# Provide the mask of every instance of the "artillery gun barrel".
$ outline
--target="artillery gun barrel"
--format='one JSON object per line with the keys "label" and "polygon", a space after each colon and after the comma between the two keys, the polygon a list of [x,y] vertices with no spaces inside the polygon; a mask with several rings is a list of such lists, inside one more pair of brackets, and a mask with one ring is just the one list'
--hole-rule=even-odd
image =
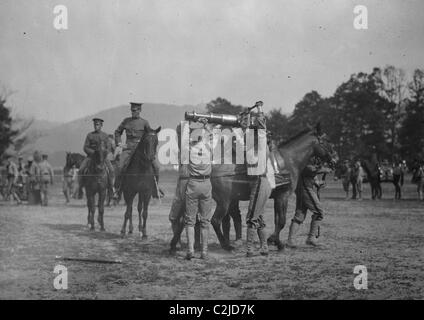
{"label": "artillery gun barrel", "polygon": [[190,121],[197,121],[201,118],[206,118],[208,121],[208,123],[221,124],[221,125],[234,126],[239,126],[239,117],[235,115],[226,114],[208,113],[199,113],[192,111],[194,112],[186,112],[185,115],[185,120]]}

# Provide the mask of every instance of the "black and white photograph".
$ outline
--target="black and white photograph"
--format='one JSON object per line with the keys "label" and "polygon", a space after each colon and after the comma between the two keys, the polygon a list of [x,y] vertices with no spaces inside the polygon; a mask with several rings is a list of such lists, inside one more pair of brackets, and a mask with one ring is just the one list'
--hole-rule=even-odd
{"label": "black and white photograph", "polygon": [[[424,1],[412,0],[41,0],[1,0],[0,5],[0,300],[150,300],[169,301],[159,310],[170,317],[240,316],[260,317],[259,304],[265,300],[424,300]],[[212,300],[227,301],[214,306]]]}

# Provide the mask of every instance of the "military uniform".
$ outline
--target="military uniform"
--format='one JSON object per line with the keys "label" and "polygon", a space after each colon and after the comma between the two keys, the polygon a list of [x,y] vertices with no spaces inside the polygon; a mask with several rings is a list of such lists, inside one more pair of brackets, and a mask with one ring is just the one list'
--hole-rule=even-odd
{"label": "military uniform", "polygon": [[[79,181],[79,188],[82,189],[82,181],[81,176],[83,176],[86,172],[87,167],[90,159],[101,144],[106,148],[108,154],[111,152],[112,148],[109,137],[107,134],[100,130],[98,131],[93,131],[87,134],[84,144],[83,149],[87,156],[83,161],[80,166],[79,171],[80,176]],[[104,162],[107,168],[108,172],[108,184],[110,188],[113,188],[115,178],[114,169],[110,160],[110,157],[106,157]],[[92,120],[95,122],[97,121],[104,122],[100,119],[96,118]]]}
{"label": "military uniform", "polygon": [[350,183],[351,169],[349,164],[346,160],[342,167],[340,175],[340,177],[342,181],[342,185],[344,190],[346,194],[346,199],[348,199],[349,195],[349,187]]}
{"label": "military uniform", "polygon": [[19,175],[18,168],[16,164],[13,161],[9,160],[9,162],[6,168],[7,170],[7,194],[6,199],[9,199],[11,194],[18,204],[22,203],[19,197],[16,192],[16,185],[18,181]]}
{"label": "military uniform", "polygon": [[259,104],[258,112],[253,118],[247,120],[248,126],[246,129],[246,134],[251,130],[257,130],[258,136],[258,142],[251,147],[246,140],[247,151],[246,149],[247,171],[249,177],[250,191],[250,199],[246,218],[247,228],[247,256],[253,256],[253,245],[256,232],[260,240],[261,247],[260,252],[263,256],[268,254],[267,238],[263,216],[265,205],[271,194],[272,190],[270,183],[267,177],[267,168],[268,152],[266,126],[266,119],[261,108],[262,104]]}
{"label": "military uniform", "polygon": [[47,158],[44,158],[42,162],[38,165],[39,169],[40,179],[39,177],[42,202],[43,207],[48,205],[48,192],[49,184],[53,184],[53,178],[54,176],[53,169],[47,160]]}
{"label": "military uniform", "polygon": [[317,236],[320,222],[323,218],[323,211],[320,200],[317,194],[316,185],[316,181],[315,179],[318,174],[325,173],[329,173],[331,169],[324,168],[319,165],[313,163],[309,163],[300,174],[295,192],[296,194],[296,205],[295,214],[290,226],[288,244],[289,247],[295,247],[294,241],[294,237],[299,227],[299,225],[303,223],[306,217],[307,211],[310,210],[313,214],[310,229],[306,243],[315,246],[318,244],[314,241],[314,237]]}
{"label": "military uniform", "polygon": [[[120,189],[122,181],[122,177],[129,163],[131,157],[139,142],[143,136],[145,132],[149,130],[150,128],[148,121],[140,117],[132,118],[134,117],[129,117],[124,119],[115,131],[115,142],[117,146],[122,146],[121,136],[125,130],[126,134],[126,145],[124,146],[120,155],[119,161],[117,169],[117,174],[115,183],[115,187],[117,191]],[[159,181],[159,166],[155,158],[152,164],[157,184]]]}
{"label": "military uniform", "polygon": [[[207,128],[207,132],[200,141],[193,141],[189,142],[189,152],[190,156],[187,169],[188,169],[189,177],[186,188],[185,197],[185,204],[186,208],[184,220],[185,224],[188,242],[188,246],[187,259],[189,260],[193,257],[194,251],[194,227],[198,218],[201,230],[201,258],[207,259],[208,241],[208,234],[212,210],[212,187],[210,179],[212,168],[212,153],[210,147],[211,132]],[[182,149],[188,147],[183,145]]]}
{"label": "military uniform", "polygon": [[358,200],[362,200],[362,199],[363,179],[365,175],[364,169],[362,167],[359,161],[357,161],[354,166],[352,174],[352,183],[354,183],[355,197],[356,199],[356,193],[358,196]]}

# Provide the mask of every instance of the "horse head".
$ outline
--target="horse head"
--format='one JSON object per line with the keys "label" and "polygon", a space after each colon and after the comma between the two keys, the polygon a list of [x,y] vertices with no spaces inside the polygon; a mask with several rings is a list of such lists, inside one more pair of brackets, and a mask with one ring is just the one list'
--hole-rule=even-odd
{"label": "horse head", "polygon": [[141,158],[150,162],[154,160],[156,156],[156,154],[158,143],[158,133],[160,132],[161,128],[161,127],[156,128],[158,129],[148,129],[145,133],[142,140],[138,145],[137,148],[138,153],[141,153]]}
{"label": "horse head", "polygon": [[104,170],[104,163],[106,159],[107,155],[107,149],[103,142],[95,149],[95,150],[92,156],[91,157],[91,166],[94,172],[100,172]]}
{"label": "horse head", "polygon": [[313,155],[328,163],[333,169],[337,163],[338,163],[339,159],[333,145],[329,140],[328,136],[324,133],[322,133],[320,123],[317,123],[314,133],[316,138],[316,142],[313,146]]}

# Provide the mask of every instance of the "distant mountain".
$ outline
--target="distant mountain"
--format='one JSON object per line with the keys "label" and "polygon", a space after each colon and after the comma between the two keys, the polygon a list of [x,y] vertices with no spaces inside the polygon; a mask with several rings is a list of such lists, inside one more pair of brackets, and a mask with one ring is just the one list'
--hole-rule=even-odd
{"label": "distant mountain", "polygon": [[[39,126],[44,125],[47,127],[41,132],[42,136],[30,147],[34,150],[38,150],[48,153],[51,164],[56,167],[64,165],[66,151],[83,153],[83,144],[87,133],[93,130],[92,118],[97,117],[104,119],[103,131],[107,133],[113,133],[123,119],[130,116],[130,110],[128,105],[124,105],[105,110],[98,113],[69,122],[55,126],[49,127],[49,123],[39,122]],[[152,128],[156,128],[160,126],[163,128],[171,128],[175,129],[179,121],[183,120],[185,111],[196,111],[200,112],[206,110],[204,105],[191,106],[187,105],[183,106],[147,103],[143,105],[141,117],[148,120]]]}

